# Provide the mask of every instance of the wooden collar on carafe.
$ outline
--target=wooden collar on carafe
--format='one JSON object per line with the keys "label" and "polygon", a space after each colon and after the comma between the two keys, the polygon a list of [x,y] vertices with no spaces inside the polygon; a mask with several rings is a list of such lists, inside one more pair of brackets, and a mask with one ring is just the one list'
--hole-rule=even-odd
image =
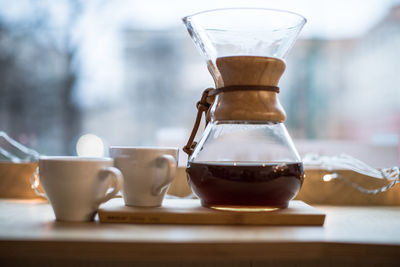
{"label": "wooden collar on carafe", "polygon": [[217,89],[234,87],[244,89],[219,94],[215,104],[215,109],[213,115],[214,121],[260,121],[281,122],[285,121],[286,116],[277,96],[279,80],[285,69],[285,63],[280,59],[268,57],[246,56],[233,56],[231,57],[222,57],[217,59],[216,64],[217,70],[210,69]]}
{"label": "wooden collar on carafe", "polygon": [[217,89],[209,88],[204,91],[201,99],[197,104],[198,111],[195,123],[190,137],[187,144],[183,149],[189,156],[192,154],[197,143],[193,141],[196,134],[200,123],[202,113],[206,112],[206,124],[210,121],[211,113],[211,106],[216,105],[212,115],[214,121],[247,121],[274,122],[276,123],[285,121],[286,116],[277,96],[279,92],[278,82],[285,69],[285,63],[280,59],[268,57],[244,56],[233,56],[217,58],[216,63],[217,70],[212,64],[209,64],[209,70],[214,79]]}

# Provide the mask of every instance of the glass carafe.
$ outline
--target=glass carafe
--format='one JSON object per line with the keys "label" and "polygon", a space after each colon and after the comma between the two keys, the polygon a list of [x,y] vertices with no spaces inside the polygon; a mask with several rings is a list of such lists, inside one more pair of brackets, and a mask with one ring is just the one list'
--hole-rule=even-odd
{"label": "glass carafe", "polygon": [[[203,206],[223,210],[273,210],[287,207],[290,200],[294,198],[303,183],[304,175],[302,162],[283,123],[286,116],[277,96],[279,92],[278,82],[285,69],[284,57],[295,41],[306,20],[298,14],[279,10],[244,8],[233,8],[201,12],[183,19],[191,37],[207,61],[208,68],[214,80],[216,89],[207,89],[197,105],[199,111],[194,129],[187,145],[184,149],[189,155],[187,169],[188,181],[193,191],[200,199]],[[207,127],[198,143],[192,142],[199,125],[202,110],[206,113]]]}

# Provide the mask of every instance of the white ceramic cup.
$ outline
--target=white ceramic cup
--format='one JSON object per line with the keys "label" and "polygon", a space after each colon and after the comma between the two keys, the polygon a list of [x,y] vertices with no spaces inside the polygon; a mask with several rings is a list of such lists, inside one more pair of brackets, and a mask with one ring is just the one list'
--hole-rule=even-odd
{"label": "white ceramic cup", "polygon": [[114,160],[115,165],[124,175],[123,196],[126,206],[153,207],[161,206],[165,195],[176,174],[178,155],[178,148],[146,147],[118,147],[114,146],[110,148],[110,155]]}
{"label": "white ceramic cup", "polygon": [[[32,175],[31,180],[32,187],[37,194],[48,199],[52,207],[57,221],[89,221],[93,220],[99,206],[101,204],[116,196],[122,186],[123,181],[121,172],[117,169],[113,167],[113,160],[110,158],[94,158],[72,157],[40,157],[38,170]],[[45,194],[38,190],[39,179]],[[112,192],[106,192],[111,188]]]}

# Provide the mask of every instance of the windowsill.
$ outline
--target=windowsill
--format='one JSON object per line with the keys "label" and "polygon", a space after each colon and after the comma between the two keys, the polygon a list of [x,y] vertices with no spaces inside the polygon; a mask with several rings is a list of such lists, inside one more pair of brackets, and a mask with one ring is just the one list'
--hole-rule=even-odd
{"label": "windowsill", "polygon": [[275,264],[283,262],[306,262],[343,263],[351,261],[362,266],[367,263],[392,264],[400,259],[400,232],[396,222],[400,221],[400,207],[351,207],[315,206],[328,214],[324,226],[256,226],[166,225],[116,224],[104,224],[97,221],[84,223],[66,223],[54,221],[54,216],[49,204],[23,201],[0,200],[0,246],[0,258],[2,262],[15,265],[24,264],[59,262],[78,262],[95,263],[100,266],[112,263],[117,264],[148,261],[162,262],[166,260],[171,262],[216,261],[229,261],[230,263],[242,261],[254,261],[267,262],[273,259]]}

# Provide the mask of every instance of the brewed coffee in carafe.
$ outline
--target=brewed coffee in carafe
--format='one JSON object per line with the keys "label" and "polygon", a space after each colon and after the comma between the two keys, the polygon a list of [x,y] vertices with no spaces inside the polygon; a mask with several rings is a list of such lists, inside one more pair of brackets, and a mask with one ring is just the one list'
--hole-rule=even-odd
{"label": "brewed coffee in carafe", "polygon": [[[287,207],[289,202],[299,191],[304,179],[303,165],[284,124],[286,116],[277,96],[280,90],[278,83],[285,69],[284,56],[293,44],[305,22],[302,16],[290,12],[264,9],[249,9],[225,9],[202,12],[183,19],[186,26],[194,42],[206,58],[209,70],[215,82],[215,89],[211,88],[204,91],[201,99],[197,104],[198,112],[193,131],[184,150],[189,156],[187,170],[188,181],[193,191],[200,199],[203,206],[223,210],[274,210]],[[194,140],[203,111],[208,125],[197,144]]]}

